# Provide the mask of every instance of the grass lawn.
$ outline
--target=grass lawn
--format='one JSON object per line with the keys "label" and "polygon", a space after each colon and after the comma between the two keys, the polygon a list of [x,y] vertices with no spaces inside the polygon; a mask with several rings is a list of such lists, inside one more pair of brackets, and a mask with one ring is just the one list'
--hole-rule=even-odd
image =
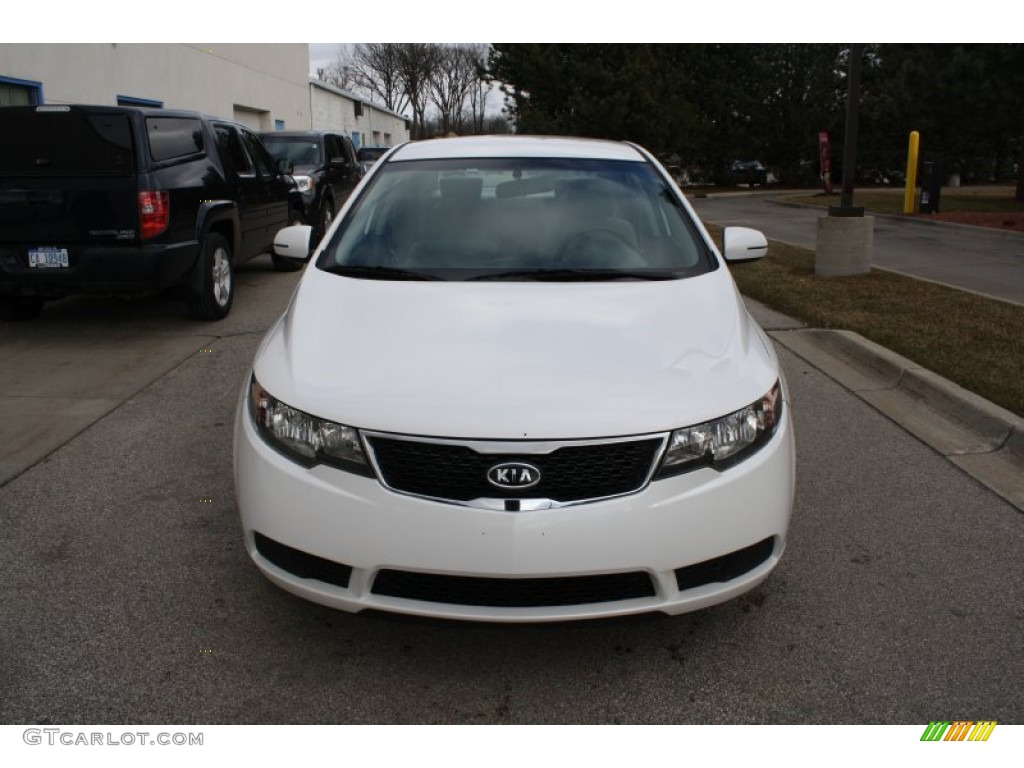
{"label": "grass lawn", "polygon": [[[1024,308],[938,285],[880,271],[853,277],[819,277],[814,274],[814,251],[771,241],[768,256],[757,262],[732,266],[731,270],[742,293],[813,327],[853,330],[1019,415],[1024,416]],[[716,239],[720,242],[720,228],[709,227]]]}

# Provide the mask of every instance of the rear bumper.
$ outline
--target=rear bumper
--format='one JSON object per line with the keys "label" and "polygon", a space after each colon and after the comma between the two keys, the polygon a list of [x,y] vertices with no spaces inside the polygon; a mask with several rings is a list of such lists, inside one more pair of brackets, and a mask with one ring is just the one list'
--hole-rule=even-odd
{"label": "rear bumper", "polygon": [[199,242],[191,242],[120,247],[67,245],[69,266],[65,268],[33,268],[28,265],[28,246],[0,245],[0,295],[14,295],[46,297],[58,297],[76,293],[119,294],[144,293],[181,283],[187,278],[199,254]]}

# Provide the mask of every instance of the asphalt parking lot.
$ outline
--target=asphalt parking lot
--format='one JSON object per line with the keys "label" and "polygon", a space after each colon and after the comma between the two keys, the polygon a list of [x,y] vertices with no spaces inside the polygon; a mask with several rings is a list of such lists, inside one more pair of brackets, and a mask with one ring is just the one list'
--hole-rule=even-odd
{"label": "asphalt parking lot", "polygon": [[1024,723],[1024,516],[819,371],[783,349],[780,353],[793,396],[798,443],[798,489],[787,554],[769,582],[738,600],[691,615],[543,626],[476,625],[344,614],[299,600],[269,584],[247,560],[235,509],[231,465],[231,432],[235,403],[261,335],[286,304],[297,276],[274,273],[262,258],[238,272],[240,287],[231,317],[219,324],[196,324],[172,297],[130,303],[80,298],[51,306],[31,325],[0,325],[0,441],[59,442],[10,472],[0,488],[0,723],[908,723],[963,719]]}
{"label": "asphalt parking lot", "polygon": [[[956,287],[1012,303],[1024,304],[1024,237],[1018,233],[975,227],[958,226],[890,215],[875,215],[873,226],[872,263],[874,267]],[[818,219],[826,213],[822,208],[776,203],[776,199],[786,202],[786,194],[766,192],[713,195],[691,201],[702,219],[723,226],[740,225],[758,228],[769,238],[810,249],[816,248]]]}

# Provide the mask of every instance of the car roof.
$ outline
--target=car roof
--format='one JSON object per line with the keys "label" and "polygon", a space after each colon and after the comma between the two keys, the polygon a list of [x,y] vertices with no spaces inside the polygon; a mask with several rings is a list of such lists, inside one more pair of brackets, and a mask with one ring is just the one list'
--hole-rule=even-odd
{"label": "car roof", "polygon": [[497,135],[447,138],[413,142],[402,145],[390,156],[389,161],[460,158],[539,157],[621,160],[643,162],[647,159],[639,149],[629,143],[595,139],[549,136]]}

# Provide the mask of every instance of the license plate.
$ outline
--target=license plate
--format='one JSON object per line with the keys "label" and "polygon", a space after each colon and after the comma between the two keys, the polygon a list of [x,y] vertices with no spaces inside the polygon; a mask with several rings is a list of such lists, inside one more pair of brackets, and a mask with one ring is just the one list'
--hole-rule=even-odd
{"label": "license plate", "polygon": [[29,266],[35,268],[65,268],[69,267],[68,249],[64,248],[43,247],[28,250]]}

